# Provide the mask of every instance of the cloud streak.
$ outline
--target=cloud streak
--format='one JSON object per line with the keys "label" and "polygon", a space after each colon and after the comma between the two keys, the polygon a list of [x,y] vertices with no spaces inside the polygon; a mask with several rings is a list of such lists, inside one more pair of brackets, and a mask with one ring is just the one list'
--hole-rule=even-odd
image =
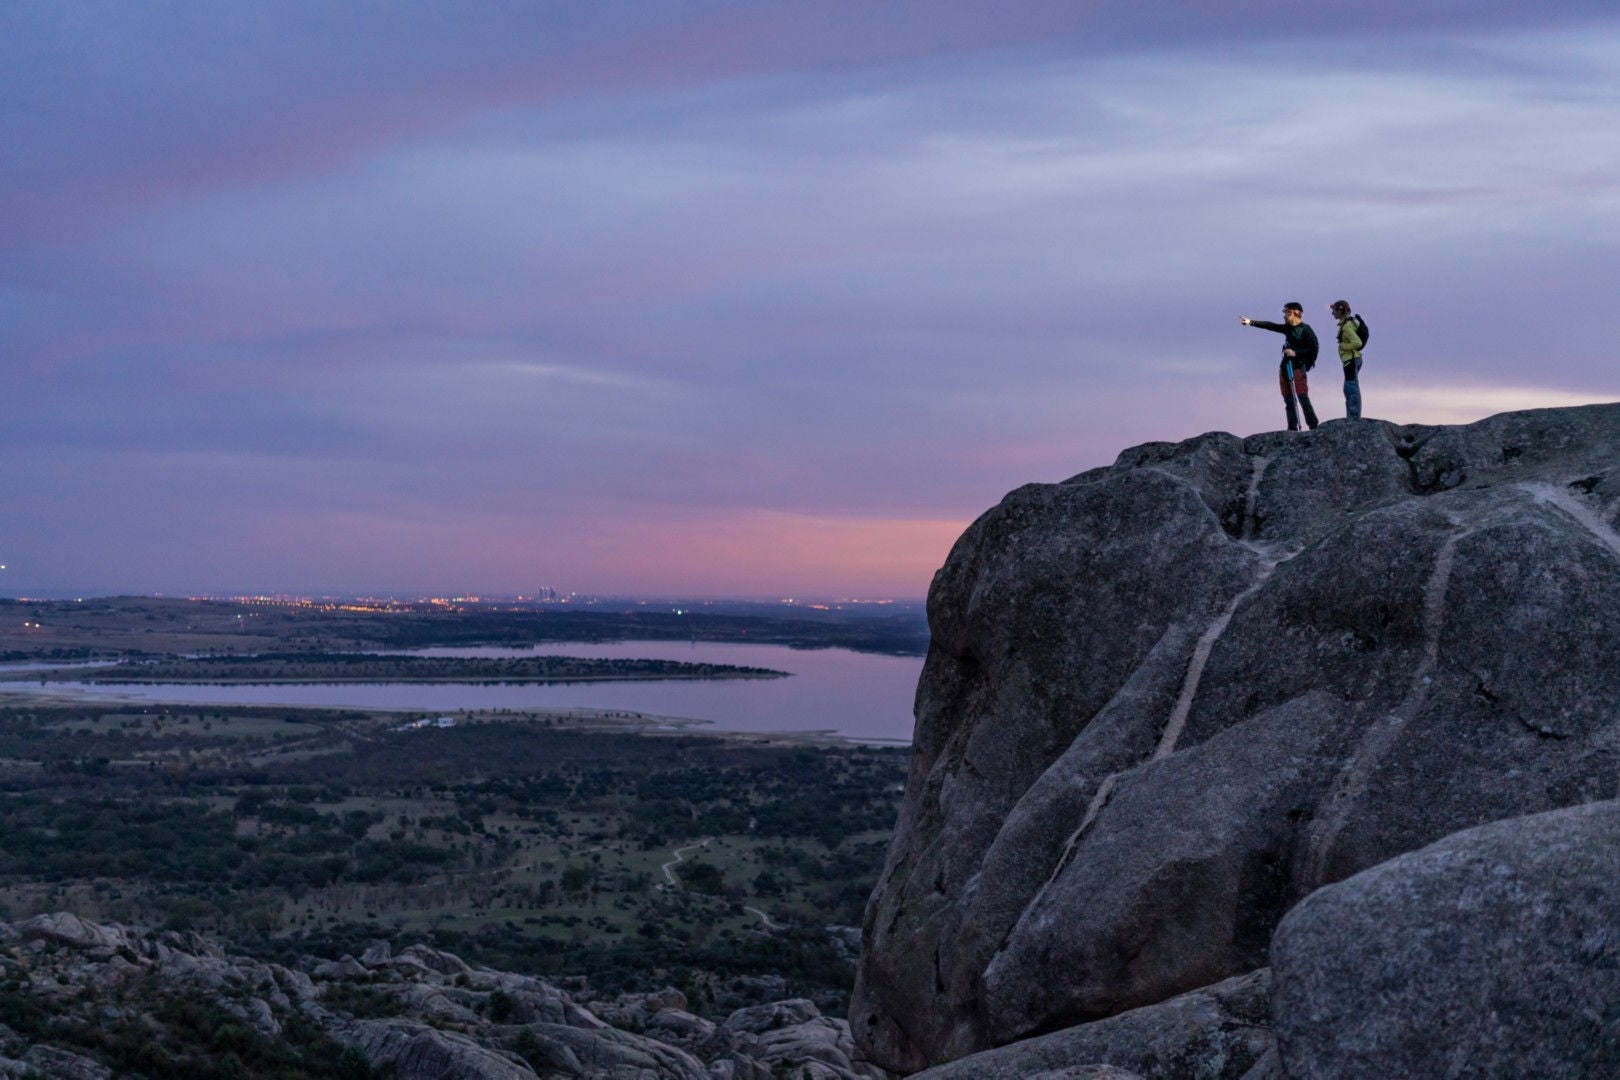
{"label": "cloud streak", "polygon": [[14,7],[1,68],[0,136],[23,149],[0,167],[0,319],[7,327],[8,394],[0,402],[0,482],[14,511],[0,538],[14,589],[204,589],[308,587],[529,588],[537,559],[557,586],[771,593],[919,590],[943,553],[938,539],[1019,483],[1071,476],[1137,441],[1279,426],[1272,341],[1236,324],[1299,297],[1321,332],[1328,300],[1347,295],[1377,328],[1364,379],[1369,414],[1404,421],[1476,418],[1480,410],[1613,398],[1612,363],[1578,313],[1602,310],[1620,178],[1620,23],[1601,5],[1435,4],[1418,10],[1357,0],[1342,10],[1344,32],[1295,24],[1292,5],[952,4],[950,16],[905,5],[687,4],[544,5],[485,19],[429,4],[381,23],[322,4],[142,9],[89,3]]}

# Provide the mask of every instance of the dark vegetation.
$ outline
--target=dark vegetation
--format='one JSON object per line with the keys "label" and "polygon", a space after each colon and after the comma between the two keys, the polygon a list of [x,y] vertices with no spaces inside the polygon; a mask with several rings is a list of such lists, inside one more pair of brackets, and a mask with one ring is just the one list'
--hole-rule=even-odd
{"label": "dark vegetation", "polygon": [[293,1080],[365,1080],[376,1075],[360,1050],[335,1043],[316,1025],[294,1013],[277,1038],[268,1038],[202,994],[176,995],[155,987],[125,986],[117,998],[142,1002],[139,1011],[120,1008],[108,1001],[100,1023],[91,1023],[52,1011],[29,989],[8,980],[0,981],[0,1028],[52,1045],[62,1045],[119,1065],[119,1076],[184,1077],[200,1080],[238,1080],[249,1076]]}
{"label": "dark vegetation", "polygon": [[[400,718],[330,710],[37,705],[0,710],[0,918],[67,909],[91,918],[215,934],[249,955],[289,961],[305,955],[335,958],[384,939],[399,949],[420,941],[482,963],[606,992],[676,985],[698,1011],[719,1016],[737,1005],[801,994],[842,1012],[853,973],[846,943],[828,925],[857,926],[895,816],[906,763],[905,750],[567,729],[552,718],[508,714],[462,717],[456,727],[399,730]],[[223,1057],[218,1039],[247,1040],[227,1050],[257,1074],[340,1076],[337,1059],[274,1066],[253,1056],[271,1053],[204,1016],[165,1030],[196,1033],[155,1048],[190,1076],[188,1055]],[[320,1055],[293,1039],[284,1053]],[[104,1037],[142,1038],[111,1025]],[[0,1020],[23,1032],[30,1019]]]}
{"label": "dark vegetation", "polygon": [[211,653],[244,654],[272,651],[325,652],[409,649],[430,646],[521,645],[564,642],[604,642],[643,639],[775,644],[807,648],[836,647],[904,655],[923,655],[930,640],[921,603],[826,605],[800,605],[730,602],[674,606],[637,603],[527,606],[475,603],[255,603],[140,597],[115,597],[70,601],[0,600],[0,662],[144,656],[165,657]]}
{"label": "dark vegetation", "polygon": [[647,611],[473,612],[458,615],[453,622],[431,616],[394,617],[378,629],[380,647],[403,648],[431,645],[517,644],[564,641],[688,640],[779,644],[805,648],[836,647],[917,656],[927,651],[928,631],[920,612],[911,610],[891,615],[863,614],[857,617],[811,617],[798,611],[792,617]]}

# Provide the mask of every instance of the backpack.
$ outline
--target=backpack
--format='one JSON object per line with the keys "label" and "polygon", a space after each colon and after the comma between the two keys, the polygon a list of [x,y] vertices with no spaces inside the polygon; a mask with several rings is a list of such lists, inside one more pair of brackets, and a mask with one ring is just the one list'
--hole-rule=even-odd
{"label": "backpack", "polygon": [[1362,346],[1364,349],[1369,339],[1369,330],[1367,325],[1363,318],[1358,314],[1353,314],[1352,318],[1357,330],[1358,335],[1362,342]]}

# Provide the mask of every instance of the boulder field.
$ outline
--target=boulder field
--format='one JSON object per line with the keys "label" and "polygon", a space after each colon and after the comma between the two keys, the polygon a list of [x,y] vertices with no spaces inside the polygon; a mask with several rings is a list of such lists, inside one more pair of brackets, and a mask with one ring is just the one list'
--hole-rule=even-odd
{"label": "boulder field", "polygon": [[1614,809],[1620,758],[1620,404],[1510,413],[1455,428],[1334,420],[1307,434],[1212,435],[1127,449],[1112,466],[1013,491],[961,536],[929,592],[931,647],[917,692],[914,755],[901,817],[867,915],[850,1027],[869,1060],[903,1074],[955,1061],[929,1076],[1098,1075],[1597,1075],[1620,1060],[1620,1002],[1612,975],[1620,955],[1620,833]]}
{"label": "boulder field", "polygon": [[319,1076],[388,1076],[398,1080],[605,1080],[769,1080],[784,1076],[822,1080],[868,1080],[882,1073],[851,1060],[855,1051],[845,1021],[823,1016],[809,999],[791,999],[739,1009],[719,1023],[687,1012],[688,1000],[676,989],[582,1000],[533,976],[472,965],[453,954],[415,945],[395,953],[386,942],[374,942],[361,956],[323,962],[309,957],[290,967],[228,952],[219,942],[196,934],[90,922],[68,911],[0,924],[0,1079],[109,1080],[114,1077],[309,1075],[307,1052],[331,1054]]}

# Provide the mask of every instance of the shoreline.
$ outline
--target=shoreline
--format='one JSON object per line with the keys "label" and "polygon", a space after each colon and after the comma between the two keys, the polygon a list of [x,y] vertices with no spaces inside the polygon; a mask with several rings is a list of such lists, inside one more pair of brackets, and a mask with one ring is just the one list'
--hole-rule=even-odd
{"label": "shoreline", "polygon": [[184,701],[169,701],[80,690],[52,691],[46,688],[11,687],[0,682],[0,709],[32,704],[47,706],[81,707],[96,701],[118,706],[137,705],[201,711],[233,707],[246,710],[278,709],[293,714],[292,720],[325,713],[359,714],[383,726],[392,733],[408,734],[411,729],[401,729],[395,723],[402,714],[421,715],[428,713],[455,717],[457,725],[468,724],[549,722],[562,730],[586,732],[612,731],[631,736],[660,737],[687,735],[755,743],[761,742],[820,747],[911,748],[911,740],[841,735],[834,729],[802,729],[786,731],[753,731],[717,728],[714,720],[625,710],[578,707],[498,712],[484,709],[436,710],[413,708],[317,706],[268,702],[227,706]]}
{"label": "shoreline", "polygon": [[144,679],[70,679],[0,678],[0,692],[4,692],[6,685],[36,682],[106,686],[252,686],[391,685],[558,685],[606,682],[670,682],[768,680],[792,677],[791,671],[726,675],[683,674],[616,675],[556,677],[409,677],[387,678],[359,677],[314,677],[190,679],[176,678]]}

